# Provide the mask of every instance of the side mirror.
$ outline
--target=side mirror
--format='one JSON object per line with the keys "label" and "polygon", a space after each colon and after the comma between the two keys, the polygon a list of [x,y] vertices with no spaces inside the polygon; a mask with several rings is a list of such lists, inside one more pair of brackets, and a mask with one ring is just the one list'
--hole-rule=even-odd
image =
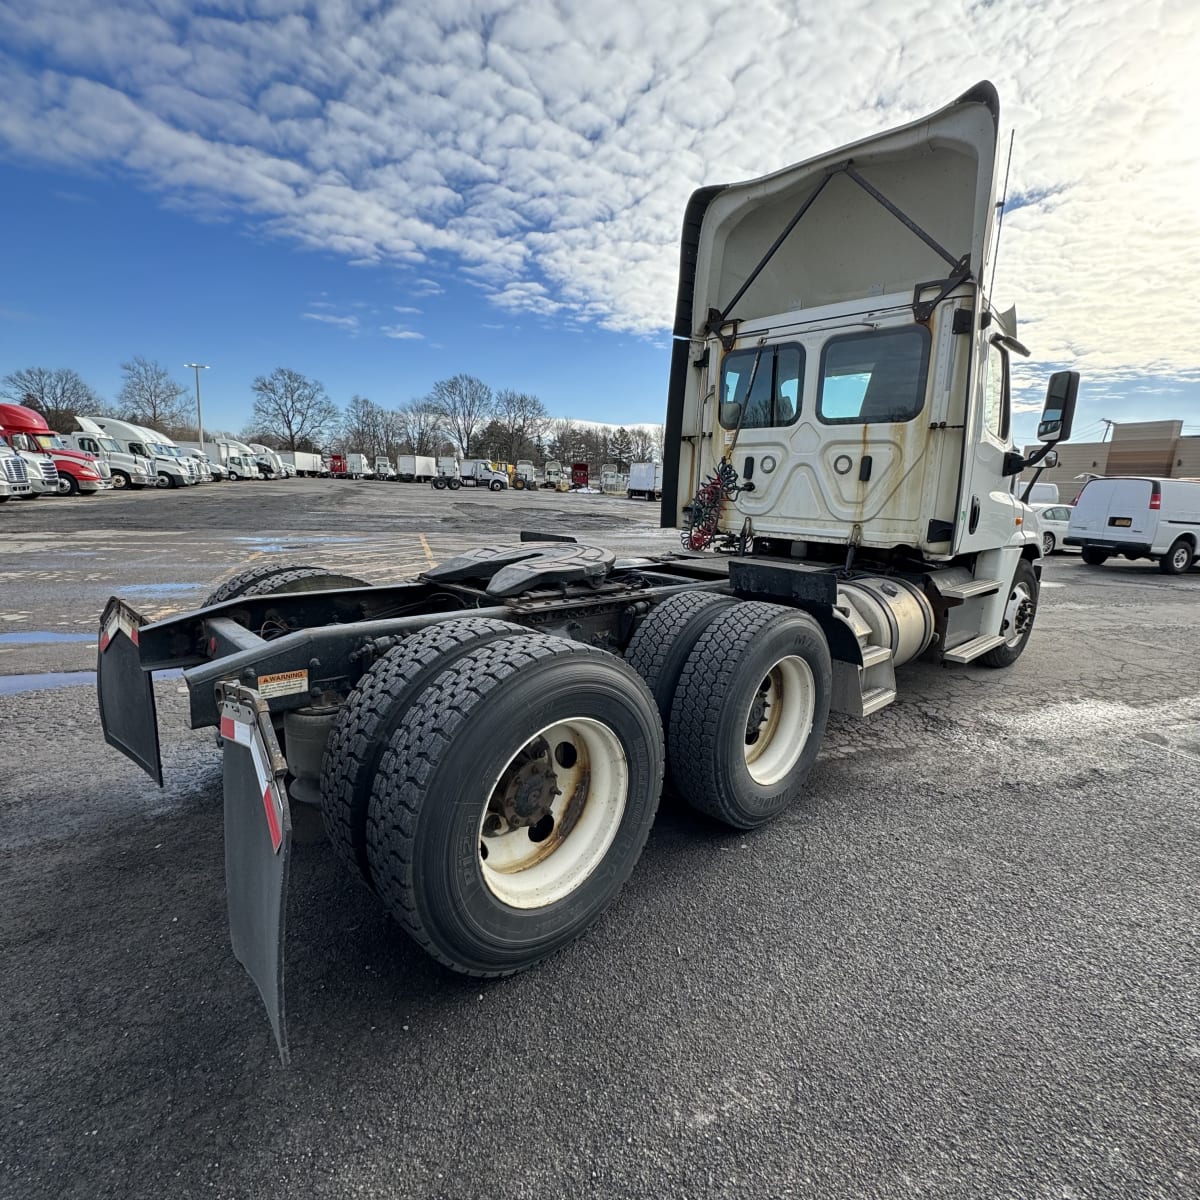
{"label": "side mirror", "polygon": [[1075,410],[1080,376],[1078,372],[1064,371],[1053,374],[1048,383],[1045,404],[1037,432],[1037,440],[1046,443],[1055,443],[1069,439]]}
{"label": "side mirror", "polygon": [[1053,469],[1057,467],[1059,462],[1059,457],[1056,450],[1050,450],[1043,459],[1041,465],[1047,469]]}
{"label": "side mirror", "polygon": [[733,400],[720,403],[719,418],[721,426],[727,429],[735,429],[738,425],[741,412],[741,405]]}

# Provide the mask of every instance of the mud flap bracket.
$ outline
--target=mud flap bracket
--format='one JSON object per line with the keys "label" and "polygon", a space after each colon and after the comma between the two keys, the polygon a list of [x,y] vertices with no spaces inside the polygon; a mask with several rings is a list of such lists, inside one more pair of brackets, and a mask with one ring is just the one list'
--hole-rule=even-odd
{"label": "mud flap bracket", "polygon": [[287,768],[270,720],[267,703],[255,689],[224,681],[216,685],[223,745],[224,831],[227,902],[233,952],[256,984],[269,1017],[283,1064],[289,1061],[284,998],[284,968],[286,900],[292,829],[289,808],[283,781]]}

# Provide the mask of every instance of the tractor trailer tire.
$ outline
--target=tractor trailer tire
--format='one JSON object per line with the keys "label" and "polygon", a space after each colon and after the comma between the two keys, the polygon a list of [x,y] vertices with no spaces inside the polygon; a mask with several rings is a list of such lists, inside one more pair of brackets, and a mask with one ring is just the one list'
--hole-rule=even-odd
{"label": "tractor trailer tire", "polygon": [[367,831],[369,860],[376,888],[389,911],[416,942],[446,967],[473,977],[500,977],[527,968],[580,937],[612,902],[640,856],[656,813],[663,775],[662,726],[651,694],[637,675],[615,655],[560,638],[526,633],[470,650],[441,672],[418,698],[388,743],[372,792]]}
{"label": "tractor trailer tire", "polygon": [[779,815],[801,795],[823,739],[831,699],[832,669],[829,647],[820,626],[807,614],[775,604],[748,601],[721,610],[702,632],[682,668],[671,711],[668,748],[672,777],[678,789],[693,807],[737,829],[752,830]]}
{"label": "tractor trailer tire", "polygon": [[639,623],[625,651],[625,660],[644,680],[653,695],[665,727],[669,722],[671,706],[683,667],[697,640],[718,613],[738,602],[732,596],[698,590],[678,593],[658,604]]}
{"label": "tractor trailer tire", "polygon": [[519,625],[492,619],[467,617],[426,627],[398,642],[372,664],[341,706],[324,753],[320,785],[322,814],[326,832],[340,860],[370,886],[371,874],[367,851],[366,826],[372,786],[386,745],[417,696],[459,656],[487,642],[525,632]]}

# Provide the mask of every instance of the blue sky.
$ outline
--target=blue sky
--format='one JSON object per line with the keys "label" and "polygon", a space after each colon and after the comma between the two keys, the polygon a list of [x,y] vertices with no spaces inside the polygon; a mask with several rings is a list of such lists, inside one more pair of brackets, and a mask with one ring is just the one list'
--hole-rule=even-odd
{"label": "blue sky", "polygon": [[[0,374],[30,365],[74,367],[105,396],[117,392],[120,360],[138,354],[162,361],[187,382],[184,361],[205,360],[206,424],[241,426],[253,377],[283,364],[320,379],[339,403],[357,391],[385,404],[404,402],[457,371],[540,395],[554,415],[630,423],[662,419],[680,218],[694,186],[755,176],[937,108],[982,77],[1001,90],[1003,135],[1016,128],[1011,192],[1023,200],[1006,221],[996,299],[1016,302],[1034,358],[1015,375],[1022,409],[1033,409],[1052,369],[1074,366],[1084,377],[1077,430],[1101,429],[1100,419],[1180,418],[1200,433],[1200,371],[1189,314],[1200,306],[1194,247],[1200,244],[1200,139],[1195,138],[1191,75],[1200,52],[1200,11],[1192,0],[1009,0],[851,0],[836,6],[784,0],[696,0],[684,6],[526,0],[208,0],[0,0],[0,180],[7,219],[0,226]],[[1021,411],[1016,431],[1028,438],[1035,417]]]}

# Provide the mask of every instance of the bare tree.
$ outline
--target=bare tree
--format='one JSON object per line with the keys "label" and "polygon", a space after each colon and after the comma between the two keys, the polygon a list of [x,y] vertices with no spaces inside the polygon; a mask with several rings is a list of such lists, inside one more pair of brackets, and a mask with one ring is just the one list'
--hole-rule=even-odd
{"label": "bare tree", "polygon": [[188,422],[190,406],[183,398],[189,391],[172,378],[162,365],[141,356],[137,356],[121,364],[124,379],[117,400],[118,409],[122,418],[169,434]]}
{"label": "bare tree", "polygon": [[268,376],[258,376],[251,385],[254,393],[253,426],[263,434],[278,438],[283,448],[294,451],[304,442],[320,443],[329,436],[339,420],[339,410],[326,394],[322,384],[288,368],[279,367]]}
{"label": "bare tree", "polygon": [[461,374],[434,384],[430,397],[441,415],[449,434],[465,457],[471,455],[473,440],[491,416],[494,402],[491,389],[476,377]]}
{"label": "bare tree", "polygon": [[394,413],[402,433],[402,439],[408,448],[407,452],[422,455],[435,455],[445,439],[445,422],[442,412],[430,397],[413,400],[397,409]]}
{"label": "bare tree", "polygon": [[545,407],[538,397],[527,393],[506,389],[497,393],[495,400],[495,420],[500,430],[504,457],[510,461],[540,453],[541,440],[550,421]]}
{"label": "bare tree", "polygon": [[40,367],[32,367],[13,372],[0,381],[0,396],[11,402],[27,406],[41,413],[52,429],[61,430],[73,427],[75,415],[79,413],[97,413],[104,409],[103,403],[89,385],[73,370],[66,368],[51,369]]}
{"label": "bare tree", "polygon": [[341,421],[340,435],[348,452],[362,453],[370,457],[386,452],[382,447],[384,432],[382,418],[384,410],[369,398],[356,394],[351,397]]}
{"label": "bare tree", "polygon": [[645,462],[654,459],[658,450],[656,431],[658,427],[649,425],[629,427],[631,443],[632,462]]}

